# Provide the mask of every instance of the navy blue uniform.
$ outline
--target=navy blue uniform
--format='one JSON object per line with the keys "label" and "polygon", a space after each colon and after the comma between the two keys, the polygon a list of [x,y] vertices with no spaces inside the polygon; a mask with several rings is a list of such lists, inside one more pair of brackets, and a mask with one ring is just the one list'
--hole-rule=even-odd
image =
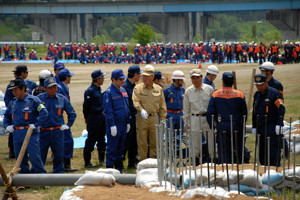
{"label": "navy blue uniform", "polygon": [[211,86],[212,86],[215,91],[215,86],[213,82],[214,81],[210,82],[207,77],[208,76],[205,76],[202,81],[202,82]]}
{"label": "navy blue uniform", "polygon": [[[103,96],[103,102],[104,112],[106,119],[107,146],[106,159],[106,165],[110,167],[114,166],[116,160],[122,160],[122,150],[123,152],[126,136],[127,126],[130,122],[130,115],[128,97],[127,93],[124,88],[118,89],[113,83],[105,92]],[[117,134],[114,138],[111,134],[111,127],[117,126]]]}
{"label": "navy blue uniform", "polygon": [[272,77],[268,82],[268,86],[269,86],[278,90],[282,96],[283,98],[283,87],[281,83],[277,80]]}
{"label": "navy blue uniform", "polygon": [[[84,117],[86,121],[87,126],[88,136],[85,142],[84,153],[84,155],[90,157],[91,152],[94,150],[94,147],[97,141],[97,147],[98,153],[103,152],[103,155],[106,149],[105,134],[106,134],[105,123],[105,118],[103,112],[103,100],[101,87],[97,87],[96,85],[92,83],[87,89],[84,94],[83,111]],[[84,158],[88,161],[90,161],[90,158]],[[88,164],[90,163],[85,163]]]}
{"label": "navy blue uniform", "polygon": [[[221,144],[223,138],[223,144],[222,142],[223,150],[223,163],[226,163],[226,156],[228,162],[231,162],[231,134],[230,115],[232,115],[232,126],[233,132],[238,131],[237,139],[238,143],[239,155],[239,160],[240,164],[242,160],[242,144],[243,137],[242,139],[243,123],[243,115],[247,115],[247,107],[244,95],[241,91],[234,89],[230,87],[225,87],[218,90],[213,93],[209,103],[206,117],[207,121],[211,128],[212,115],[214,115],[214,120],[216,125],[217,131],[218,155],[219,163],[222,163]],[[224,134],[221,137],[221,135],[223,131],[227,131],[226,138]],[[218,115],[221,115],[221,123],[218,122]],[[233,139],[234,147],[235,151],[235,134]],[[227,153],[225,157],[225,155],[225,148]],[[236,157],[234,155],[234,160]]]}
{"label": "navy blue uniform", "polygon": [[64,133],[60,130],[60,126],[64,124],[63,111],[67,111],[66,112],[68,116],[68,120],[67,124],[70,128],[72,126],[76,118],[76,113],[70,102],[62,95],[57,93],[52,99],[46,92],[37,96],[41,100],[48,111],[48,117],[46,121],[41,125],[40,144],[41,154],[42,160],[45,166],[48,150],[50,146],[53,153],[53,168],[52,173],[63,173],[64,171],[63,163],[64,153]]}
{"label": "navy blue uniform", "polygon": [[[73,156],[73,150],[74,142],[71,131],[69,128],[68,130],[64,130],[64,158],[72,158]],[[70,101],[69,90],[68,86],[67,86],[62,82],[58,82],[58,84],[57,89],[58,87],[57,93],[59,93],[63,95],[65,97]]]}
{"label": "navy blue uniform", "polygon": [[[173,83],[169,86],[168,86],[163,90],[167,108],[167,115],[166,119],[173,118],[172,120],[173,126],[173,130],[177,129],[177,133],[179,136],[180,132],[179,130],[180,128],[180,116],[183,116],[183,102],[185,89],[181,86],[178,88],[175,87]],[[184,126],[183,121],[182,123],[182,127],[185,127]],[[168,127],[170,127],[170,125],[168,122]],[[183,128],[182,129],[183,132]]]}
{"label": "navy blue uniform", "polygon": [[[275,166],[280,165],[280,156],[278,159],[278,152],[277,150],[281,148],[283,142],[278,143],[278,137],[282,137],[282,135],[276,135],[275,129],[276,125],[283,126],[283,121],[279,119],[281,115],[283,120],[285,111],[281,94],[274,88],[268,86],[266,90],[263,94],[258,90],[254,95],[253,111],[252,120],[252,124],[253,128],[256,128],[256,134],[261,134],[260,141],[260,147],[259,160],[262,165],[268,164],[264,162],[265,158],[264,157],[265,153],[264,151],[265,147],[265,143],[266,137],[264,136],[270,137],[270,165]],[[267,135],[265,135],[265,115],[267,115]],[[259,115],[258,127],[256,127],[257,122],[256,115]]]}
{"label": "navy blue uniform", "polygon": [[134,106],[133,103],[132,98],[133,90],[135,86],[135,83],[131,83],[127,78],[123,85],[123,88],[127,91],[129,104],[130,116],[131,114],[130,131],[127,133],[125,147],[123,151],[123,155],[125,159],[125,157],[128,150],[128,161],[129,165],[134,165],[137,155],[137,148],[136,129],[136,119],[137,111]]}
{"label": "navy blue uniform", "polygon": [[[47,119],[48,113],[41,101],[37,97],[27,94],[21,99],[14,99],[10,102],[4,115],[3,123],[5,128],[10,125],[14,126],[13,138],[14,150],[16,158],[18,157],[29,126],[29,124],[33,124],[37,127],[41,126],[46,119]],[[27,151],[24,155],[21,165],[20,164],[21,169],[18,173],[46,173],[43,163],[41,159],[40,149],[39,142],[40,135],[38,130],[34,129],[31,137],[28,144]],[[29,168],[28,159],[30,160],[31,164],[31,171]],[[27,157],[29,153],[29,158]]]}

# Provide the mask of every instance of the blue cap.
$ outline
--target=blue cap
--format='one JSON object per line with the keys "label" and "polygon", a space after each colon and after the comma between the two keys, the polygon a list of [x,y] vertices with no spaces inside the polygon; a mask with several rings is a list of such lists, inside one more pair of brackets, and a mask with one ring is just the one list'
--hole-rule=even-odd
{"label": "blue cap", "polygon": [[234,74],[230,72],[224,72],[222,77],[223,81],[234,81]]}
{"label": "blue cap", "polygon": [[55,62],[54,69],[55,70],[64,69],[65,67],[63,63],[59,62],[57,62],[56,64]]}
{"label": "blue cap", "polygon": [[158,79],[164,79],[164,77],[162,77],[162,73],[159,71],[155,71],[154,74],[155,75],[154,80],[156,79],[160,80]]}
{"label": "blue cap", "polygon": [[258,74],[254,76],[254,84],[257,85],[262,85],[266,82],[267,78],[265,74]]}
{"label": "blue cap", "polygon": [[125,79],[126,77],[124,74],[122,69],[115,69],[112,73],[111,78],[118,78]]}
{"label": "blue cap", "polygon": [[101,77],[107,74],[108,73],[104,73],[100,70],[97,70],[93,71],[91,75],[92,79],[100,78]]}
{"label": "blue cap", "polygon": [[25,84],[24,80],[23,80],[19,78],[18,78],[14,80],[11,80],[9,85],[8,90],[10,90],[18,87],[22,85],[25,86]]}
{"label": "blue cap", "polygon": [[56,81],[54,77],[51,77],[47,78],[44,82],[44,86],[47,87],[51,87],[55,85],[57,85]]}
{"label": "blue cap", "polygon": [[131,74],[136,74],[134,73],[141,74],[142,72],[143,71],[139,69],[141,68],[137,65],[132,65],[134,66],[130,66],[128,69],[128,73]]}
{"label": "blue cap", "polygon": [[70,71],[66,68],[64,69],[62,69],[58,74],[59,77],[73,76],[74,74],[75,73],[70,73]]}

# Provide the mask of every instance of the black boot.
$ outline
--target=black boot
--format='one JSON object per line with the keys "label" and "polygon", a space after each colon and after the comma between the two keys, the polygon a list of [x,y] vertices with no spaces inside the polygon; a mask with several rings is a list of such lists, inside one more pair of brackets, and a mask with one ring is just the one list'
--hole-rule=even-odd
{"label": "black boot", "polygon": [[71,167],[70,158],[64,158],[64,171],[67,172],[71,172],[78,171],[78,169],[77,168],[73,168]]}
{"label": "black boot", "polygon": [[99,151],[98,149],[98,153],[99,165],[101,166],[105,166],[104,157],[105,159],[105,151]]}
{"label": "black boot", "polygon": [[96,165],[94,165],[90,162],[91,158],[91,153],[84,150],[83,155],[85,163],[85,168],[96,168]]}
{"label": "black boot", "polygon": [[122,159],[119,159],[115,161],[115,170],[116,168],[119,172],[120,171],[121,174],[123,174],[123,163]]}
{"label": "black boot", "polygon": [[10,159],[14,159],[15,158],[14,149],[11,147],[9,147],[9,157]]}

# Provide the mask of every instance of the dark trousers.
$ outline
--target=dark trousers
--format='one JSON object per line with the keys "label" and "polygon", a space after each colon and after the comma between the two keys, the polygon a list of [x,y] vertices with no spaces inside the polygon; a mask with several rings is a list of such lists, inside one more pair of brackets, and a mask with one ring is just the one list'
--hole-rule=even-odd
{"label": "dark trousers", "polygon": [[84,152],[91,153],[94,149],[94,147],[97,141],[97,149],[99,152],[104,151],[106,150],[105,133],[106,135],[105,123],[105,119],[103,115],[104,114],[90,114],[88,117],[87,122],[87,126],[88,136],[85,142]]}
{"label": "dark trousers", "polygon": [[128,164],[131,165],[135,164],[135,163],[137,160],[137,146],[136,129],[136,116],[134,115],[133,114],[130,125],[130,130],[127,134],[126,136],[126,140],[123,151],[123,156],[125,160],[126,154],[128,151]]}

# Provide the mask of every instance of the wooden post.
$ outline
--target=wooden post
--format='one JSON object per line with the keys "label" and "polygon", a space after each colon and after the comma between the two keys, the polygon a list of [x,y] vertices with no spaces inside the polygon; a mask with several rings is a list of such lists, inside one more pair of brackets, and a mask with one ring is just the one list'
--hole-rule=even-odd
{"label": "wooden post", "polygon": [[234,89],[237,89],[237,84],[236,77],[236,73],[237,72],[233,71],[232,72],[234,76]]}
{"label": "wooden post", "polygon": [[2,178],[3,181],[6,187],[3,195],[2,200],[7,200],[10,196],[13,200],[17,200],[18,198],[16,194],[16,192],[14,188],[13,188],[9,182],[9,180],[7,176],[6,175],[5,171],[2,166],[0,162],[0,171]]}

